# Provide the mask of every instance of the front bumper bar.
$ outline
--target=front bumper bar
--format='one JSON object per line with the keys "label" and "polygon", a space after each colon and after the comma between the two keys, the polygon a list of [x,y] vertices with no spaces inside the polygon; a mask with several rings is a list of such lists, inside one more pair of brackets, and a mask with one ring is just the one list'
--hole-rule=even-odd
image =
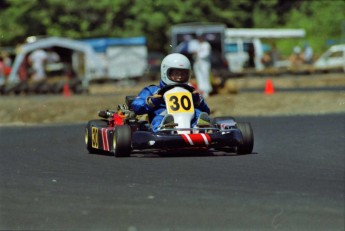
{"label": "front bumper bar", "polygon": [[230,147],[235,147],[243,143],[243,138],[240,130],[236,129],[231,129],[226,132],[222,132],[218,131],[213,133],[184,134],[177,134],[155,133],[143,131],[137,131],[132,134],[132,148],[141,150],[144,149],[176,149],[180,148],[203,147],[211,148]]}

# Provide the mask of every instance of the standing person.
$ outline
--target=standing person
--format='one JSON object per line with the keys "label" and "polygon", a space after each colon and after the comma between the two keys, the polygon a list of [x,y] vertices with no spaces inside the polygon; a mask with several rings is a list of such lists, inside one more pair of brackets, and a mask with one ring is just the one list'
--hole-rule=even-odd
{"label": "standing person", "polygon": [[273,67],[276,67],[277,63],[278,62],[280,58],[280,54],[278,49],[276,45],[277,44],[273,44],[271,52],[270,51],[271,55],[272,63]]}
{"label": "standing person", "polygon": [[45,64],[47,60],[48,57],[46,52],[42,49],[37,49],[39,50],[36,50],[29,55],[29,61],[31,64],[34,72],[32,78],[35,81],[40,81],[45,79],[46,77],[45,68]]}
{"label": "standing person", "polygon": [[205,37],[201,35],[202,36],[198,36],[198,46],[195,53],[195,61],[193,67],[195,75],[197,80],[198,88],[201,92],[204,98],[207,98],[212,91],[212,87],[210,78],[211,64],[211,55],[212,49],[210,44],[206,41]]}
{"label": "standing person", "polygon": [[5,51],[0,54],[0,76],[1,76],[5,78],[9,75],[11,71],[12,61],[9,55],[6,51]]}
{"label": "standing person", "polygon": [[250,68],[254,68],[256,67],[255,62],[255,57],[256,57],[254,45],[255,44],[251,43],[248,46],[248,67]]}
{"label": "standing person", "polygon": [[[188,84],[191,76],[191,65],[189,60],[186,56],[177,53],[173,53],[164,58],[161,63],[161,79],[159,86],[155,85],[151,85],[144,88],[142,90],[131,105],[135,113],[138,115],[148,114],[148,116],[153,132],[158,132],[163,125],[174,122],[173,115],[167,114],[166,105],[162,95],[157,94],[160,89],[166,86],[180,84]],[[193,127],[196,126],[209,124],[209,117],[210,109],[202,97],[197,91],[192,91],[192,98],[195,110],[194,116],[191,122]]]}
{"label": "standing person", "polygon": [[58,63],[60,62],[60,58],[59,54],[52,49],[53,48],[49,48],[45,50],[47,51],[46,52],[47,56],[45,64],[45,69],[47,77],[51,76],[58,75],[58,74],[62,69],[62,68]]}
{"label": "standing person", "polygon": [[295,46],[293,49],[293,51],[292,55],[290,55],[289,59],[291,67],[294,68],[296,68],[303,64],[303,55],[301,53],[301,48],[299,46]]}
{"label": "standing person", "polygon": [[0,86],[4,84],[5,82],[5,64],[4,60],[2,56],[0,56]]}
{"label": "standing person", "polygon": [[303,59],[305,64],[312,64],[313,58],[313,50],[311,46],[307,43],[304,46]]}

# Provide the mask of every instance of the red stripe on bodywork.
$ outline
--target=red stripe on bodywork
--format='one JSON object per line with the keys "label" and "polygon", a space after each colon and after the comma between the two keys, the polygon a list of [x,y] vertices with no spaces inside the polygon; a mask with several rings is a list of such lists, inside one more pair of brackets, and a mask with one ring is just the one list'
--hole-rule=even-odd
{"label": "red stripe on bodywork", "polygon": [[108,141],[107,130],[106,128],[102,128],[102,134],[103,148],[105,151],[109,151],[109,145]]}
{"label": "red stripe on bodywork", "polygon": [[207,133],[203,133],[204,137],[203,138],[202,134],[181,134],[181,135],[186,143],[192,146],[207,146],[207,144],[204,139],[205,136],[209,145],[211,141],[211,139],[210,137]]}

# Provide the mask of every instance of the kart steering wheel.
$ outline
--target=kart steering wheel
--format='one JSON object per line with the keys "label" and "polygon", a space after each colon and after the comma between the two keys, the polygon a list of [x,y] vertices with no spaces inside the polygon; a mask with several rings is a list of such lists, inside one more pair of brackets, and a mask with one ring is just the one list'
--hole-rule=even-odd
{"label": "kart steering wheel", "polygon": [[157,93],[158,94],[163,96],[165,93],[173,88],[178,87],[184,88],[185,89],[192,93],[194,90],[195,92],[195,88],[187,84],[176,84],[172,85],[168,85],[160,89]]}

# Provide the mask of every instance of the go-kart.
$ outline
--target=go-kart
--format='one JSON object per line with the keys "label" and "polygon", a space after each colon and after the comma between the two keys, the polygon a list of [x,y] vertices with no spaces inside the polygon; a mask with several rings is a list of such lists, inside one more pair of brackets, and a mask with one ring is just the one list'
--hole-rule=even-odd
{"label": "go-kart", "polygon": [[99,111],[98,115],[103,119],[93,120],[89,121],[85,129],[85,141],[87,150],[91,153],[98,154],[111,153],[117,157],[128,157],[133,152],[143,150],[161,150],[169,151],[188,150],[213,149],[240,154],[249,154],[253,152],[254,140],[253,131],[250,123],[237,123],[233,117],[219,117],[211,118],[211,122],[205,126],[192,127],[191,122],[195,111],[192,98],[193,87],[183,84],[179,84],[162,88],[158,93],[164,97],[167,113],[174,117],[174,122],[162,126],[158,132],[153,132],[148,121],[147,116],[140,116],[135,114],[131,105],[136,96],[126,96],[125,104],[119,105],[117,110],[107,110]]}

